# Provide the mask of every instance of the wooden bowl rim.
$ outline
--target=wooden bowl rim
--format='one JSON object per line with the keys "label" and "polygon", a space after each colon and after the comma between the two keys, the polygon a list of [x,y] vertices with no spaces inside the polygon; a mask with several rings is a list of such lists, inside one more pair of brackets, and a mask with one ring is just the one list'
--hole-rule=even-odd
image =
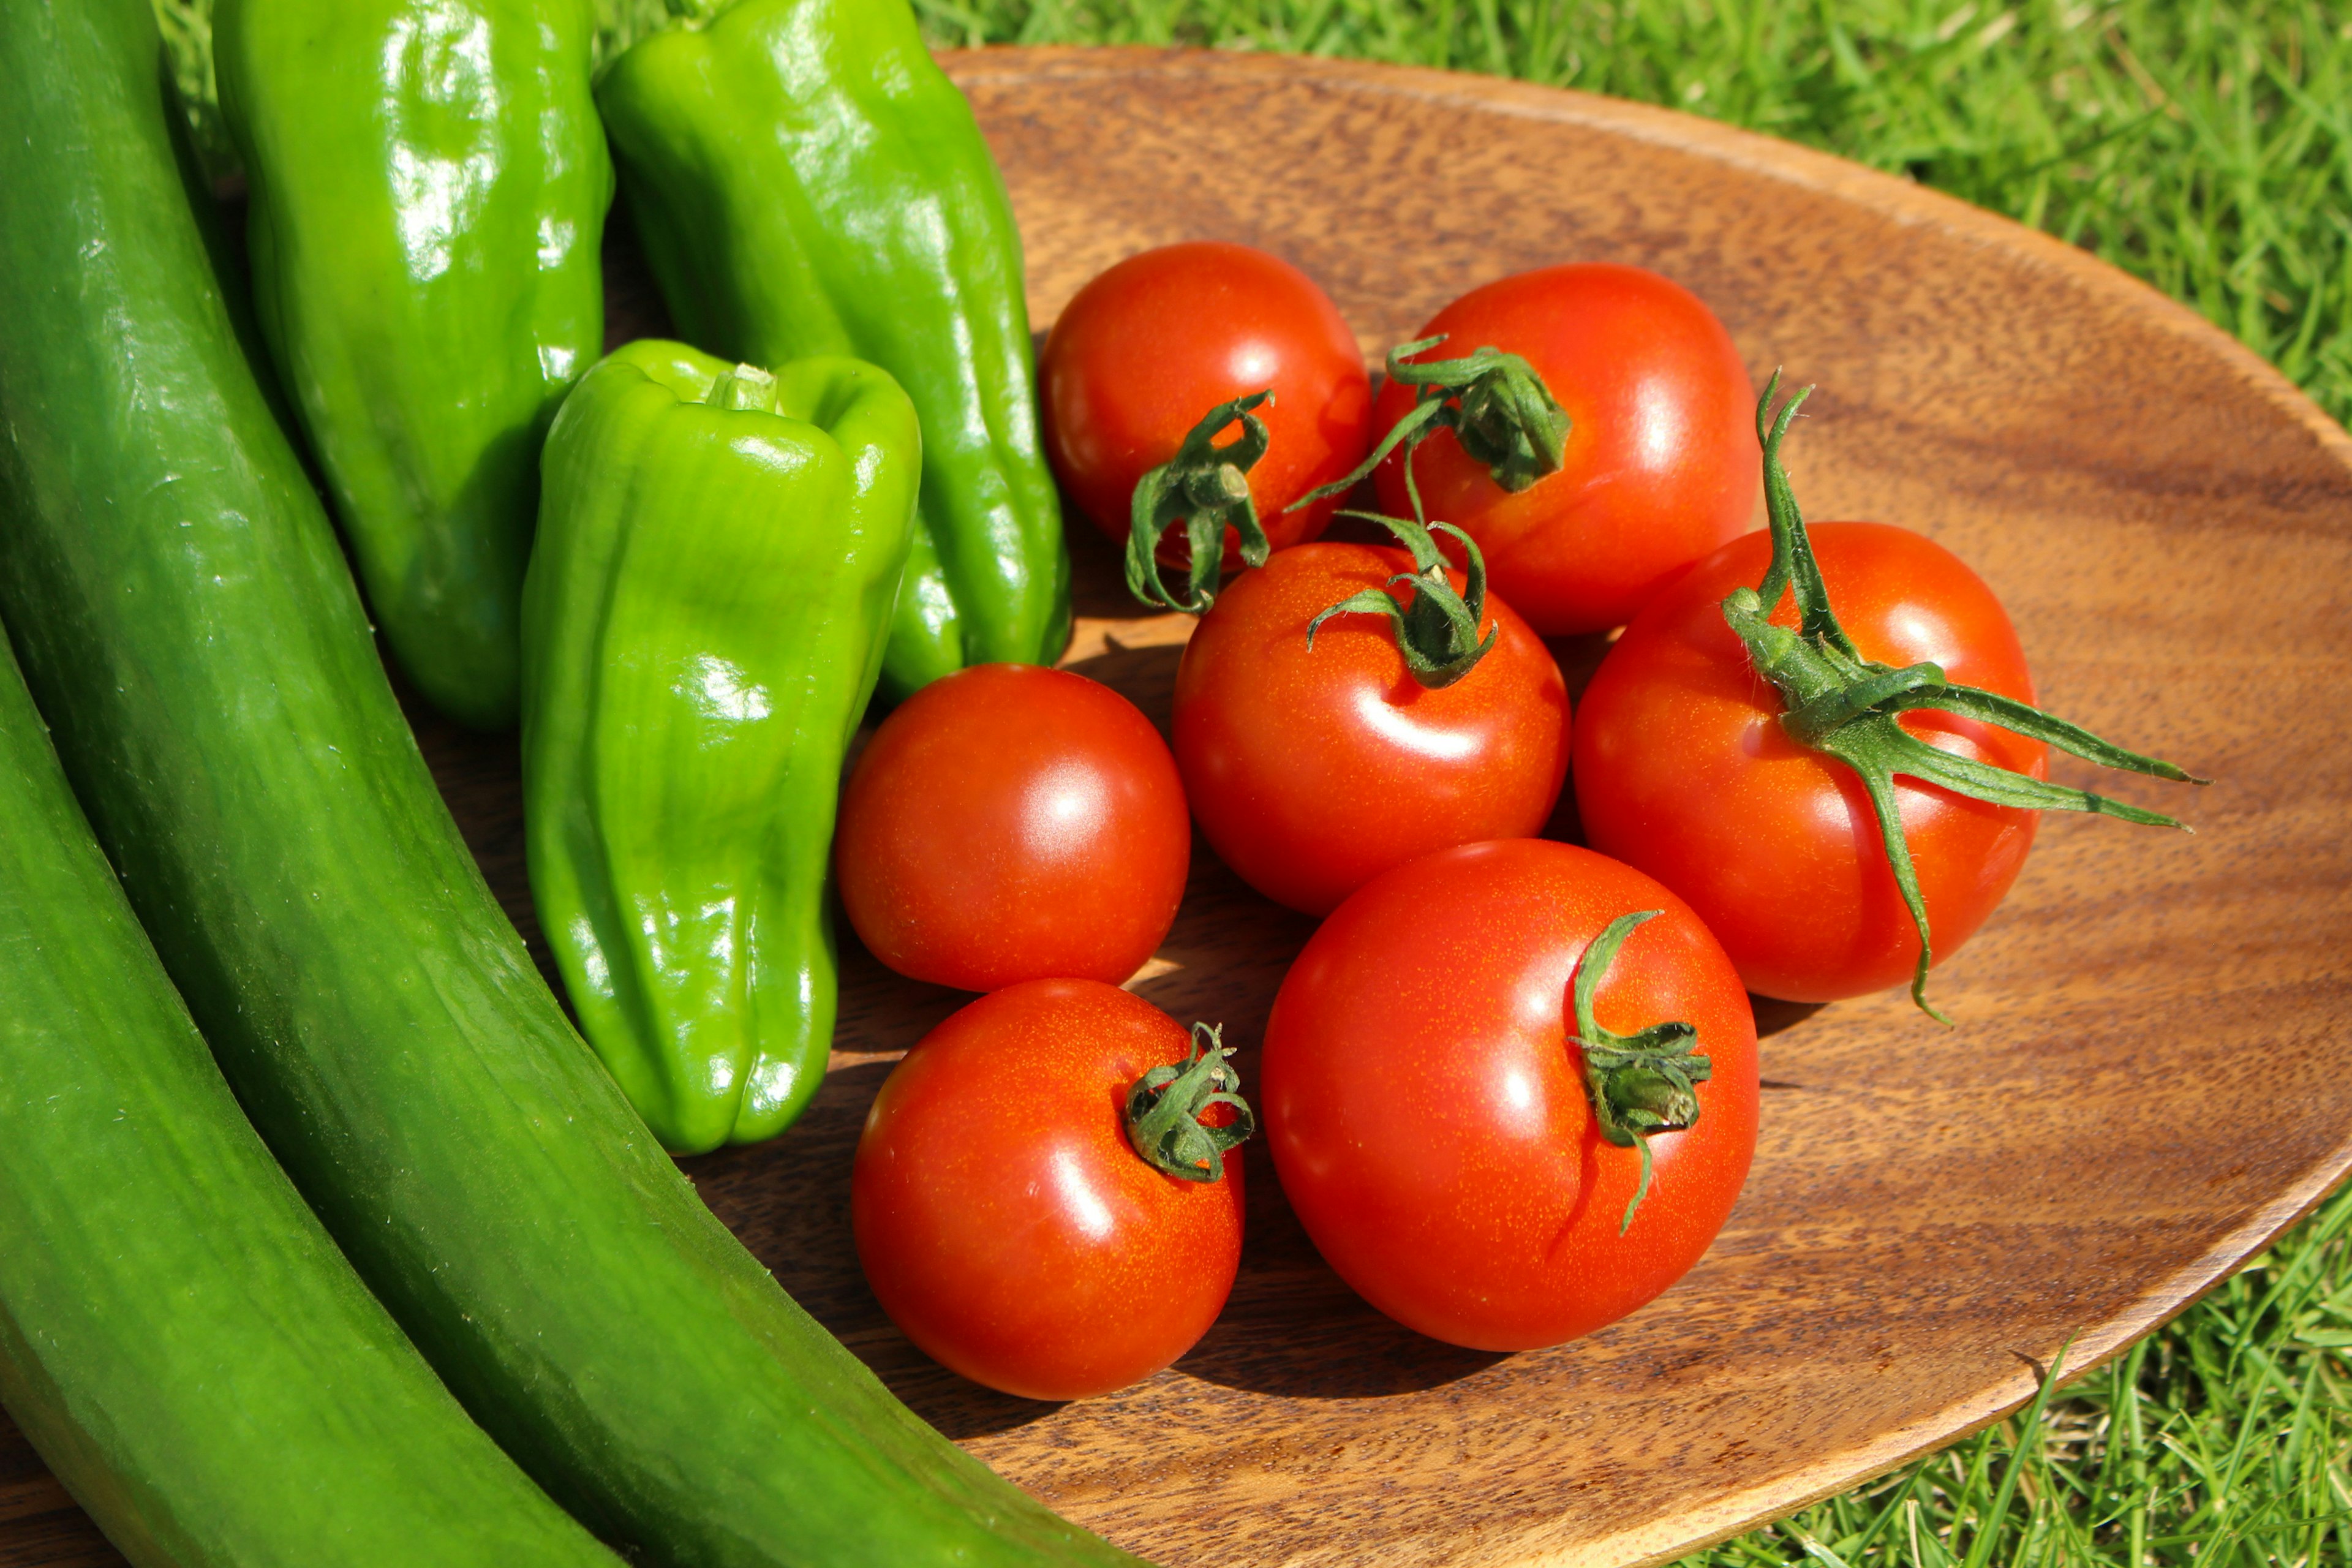
{"label": "wooden bowl rim", "polygon": [[2352,472],[2352,437],[2273,365],[2195,310],[2084,248],[1955,196],[1837,155],[1682,110],[1583,91],[1466,72],[1304,54],[1189,47],[992,45],[940,50],[937,58],[959,83],[1143,74],[1261,75],[1284,84],[1323,84],[1614,133],[1838,197],[1905,222],[1932,226],[2062,271],[2084,286],[2108,293],[2147,319],[2229,363],[2252,389],[2317,439]]}

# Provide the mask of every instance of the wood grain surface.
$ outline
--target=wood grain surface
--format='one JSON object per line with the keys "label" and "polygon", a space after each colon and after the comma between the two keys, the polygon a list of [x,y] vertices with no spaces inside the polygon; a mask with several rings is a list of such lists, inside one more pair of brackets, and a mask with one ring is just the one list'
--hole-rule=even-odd
{"label": "wood grain surface", "polygon": [[[1631,260],[1676,277],[1724,317],[1752,369],[1821,384],[1788,454],[1810,514],[1895,521],[1934,535],[1975,565],[2008,604],[2053,710],[2220,781],[2202,794],[2109,781],[2117,794],[2187,812],[2195,837],[2052,818],[2008,903],[1937,974],[1953,1030],[1922,1019],[1899,993],[1813,1009],[1761,1002],[1765,1120],[1752,1179],[1713,1253],[1651,1308],[1580,1343],[1513,1356],[1468,1353],[1418,1338],[1362,1306],[1317,1258],[1260,1160],[1241,1276],[1225,1315],[1176,1368],[1124,1394],[1055,1407],[991,1394],[929,1364],[886,1321],[859,1279],[846,1227],[848,1152],[889,1061],[963,998],[895,979],[850,945],[835,1071],[806,1120],[779,1142],[688,1163],[702,1194],[793,1293],[929,1420],[1059,1510],[1164,1564],[1629,1564],[1661,1560],[1883,1470],[2017,1407],[2066,1342],[2068,1372],[2088,1369],[2166,1319],[2317,1200],[2352,1163],[2352,757],[2336,718],[2352,683],[2352,443],[2272,370],[2193,314],[2074,249],[1893,178],[1675,113],[1494,80],[1353,64],[1200,52],[1005,50],[948,56],[1003,163],[1028,246],[1032,312],[1042,329],[1086,279],[1132,250],[1188,237],[1239,239],[1284,254],[1325,283],[1373,359],[1453,296],[1496,275],[1571,258]],[[1135,988],[1181,1018],[1223,1020],[1247,1071],[1275,987],[1311,925],[1254,897],[1203,852],[1162,958]],[[1109,550],[1076,522],[1082,622],[1071,662],[1127,691],[1162,723],[1185,624],[1125,602]],[[494,887],[535,941],[522,873],[514,745],[420,728]],[[0,1564],[119,1563],[11,1430],[0,1433]],[[659,329],[659,311],[618,230],[612,269],[616,334]],[[1590,670],[1600,643],[1558,646],[1572,674]]]}

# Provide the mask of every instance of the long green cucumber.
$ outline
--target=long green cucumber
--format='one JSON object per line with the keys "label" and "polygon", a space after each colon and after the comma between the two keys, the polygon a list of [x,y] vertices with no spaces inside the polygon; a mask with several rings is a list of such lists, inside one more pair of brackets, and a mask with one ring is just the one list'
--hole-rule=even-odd
{"label": "long green cucumber", "polygon": [[268,1568],[620,1568],[615,1559],[526,1478],[453,1399],[344,1260],[246,1120],[138,924],[68,789],[3,633],[0,637],[0,1401],[115,1545],[141,1568],[206,1564]]}
{"label": "long green cucumber", "polygon": [[602,1536],[674,1566],[1133,1562],[1004,1483],[922,1424],[789,1299],[702,1205],[564,1019],[473,864],[403,722],[328,522],[240,356],[173,166],[159,96],[158,42],[144,0],[5,0],[0,15],[0,608],[77,791],[135,907],[250,1118],[344,1252],[460,1400],[534,1479]]}

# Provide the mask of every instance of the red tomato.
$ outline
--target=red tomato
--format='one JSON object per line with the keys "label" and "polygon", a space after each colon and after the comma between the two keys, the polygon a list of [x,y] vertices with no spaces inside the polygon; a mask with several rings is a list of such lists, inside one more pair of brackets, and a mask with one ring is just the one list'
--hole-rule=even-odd
{"label": "red tomato", "polygon": [[[1420,446],[1413,458],[1414,477],[1430,519],[1457,524],[1480,543],[1496,588],[1545,637],[1594,632],[1624,623],[1677,572],[1748,528],[1760,488],[1760,454],[1754,428],[1756,395],[1729,333],[1699,299],[1671,280],[1637,267],[1594,263],[1557,266],[1505,278],[1475,289],[1441,310],[1414,337],[1448,336],[1416,360],[1455,358],[1488,345],[1526,357],[1572,420],[1562,468],[1515,495],[1503,489],[1444,431]],[[1392,455],[1375,474],[1382,510],[1411,516],[1400,458]],[[1383,388],[1374,410],[1375,429],[1384,433],[1412,406],[1413,390],[1393,380]]]}
{"label": "red tomato", "polygon": [[1108,687],[1066,671],[1003,663],[970,668],[923,687],[878,727],[846,780],[835,844],[836,878],[844,909],[859,937],[881,962],[910,977],[976,991],[1055,975],[1122,982],[1149,959],[1171,925],[1189,870],[1190,832],[1181,784],[1165,742],[1131,703]]}
{"label": "red tomato", "polygon": [[[1585,692],[1574,760],[1577,799],[1588,843],[1649,873],[1686,899],[1720,939],[1751,991],[1797,1001],[1833,1001],[1909,982],[1919,943],[1885,858],[1876,819],[1860,779],[1842,763],[1797,745],[1780,727],[1780,698],[1755,671],[1719,605],[1735,587],[1760,583],[1771,552],[1768,533],[1736,540],[1675,583],[1625,629]],[[2032,703],[2033,689],[2015,632],[1989,587],[1949,552],[1917,533],[1877,523],[1811,523],[1808,530],[1835,613],[1864,657],[1899,667],[1932,660],[1952,679]],[[1969,799],[1900,776],[1895,787],[1938,961],[1948,958],[1981,925],[2014,881],[2033,837],[2038,814]],[[1926,742],[2038,779],[2047,764],[2042,743],[1948,714],[1922,710],[1903,716],[1904,728]],[[1794,626],[1793,601],[1784,598],[1772,620]]]}
{"label": "red tomato", "polygon": [[1559,668],[1541,642],[1498,596],[1488,596],[1484,620],[1500,632],[1482,661],[1453,685],[1427,690],[1408,674],[1389,621],[1377,615],[1347,615],[1324,622],[1309,648],[1306,627],[1322,609],[1412,566],[1403,550],[1326,542],[1297,547],[1233,580],[1190,639],[1176,678],[1173,722],[1174,750],[1191,805],[1211,846],[1243,879],[1278,903],[1321,915],[1378,873],[1430,851],[1473,840],[1533,835],[1546,823],[1561,787],[1568,756],[1570,706]]}
{"label": "red tomato", "polygon": [[1240,1150],[1226,1152],[1222,1180],[1198,1184],[1162,1174],[1129,1146],[1122,1115],[1129,1089],[1151,1068],[1188,1058],[1189,1034],[1163,1013],[1128,993],[1093,981],[1047,980],[1016,985],[975,1001],[933,1029],[898,1066],[877,1096],[854,1159],[851,1218],[865,1274],[885,1310],[920,1349],[965,1377],[1024,1397],[1062,1401],[1121,1388],[1167,1366],[1196,1342],[1223,1306],[1239,1264],[1244,1213]]}
{"label": "red tomato", "polygon": [[1286,515],[1281,509],[1306,492],[1347,475],[1370,451],[1370,391],[1361,351],[1333,303],[1304,272],[1271,254],[1234,243],[1189,242],[1149,250],[1116,264],[1080,289],[1053,328],[1041,356],[1040,377],[1047,451],[1055,472],[1081,510],[1115,541],[1129,536],[1132,491],[1147,471],[1172,458],[1183,437],[1215,405],[1271,387],[1276,398],[1255,412],[1269,426],[1271,448],[1248,475],[1252,498],[1274,548],[1319,535],[1341,500],[1336,497]]}
{"label": "red tomato", "polygon": [[[1258,1103],[1283,1189],[1324,1258],[1373,1306],[1423,1334],[1479,1350],[1520,1350],[1560,1342],[1612,1322],[1664,1290],[1704,1254],[1733,1205],[1752,1158],[1758,1115],[1756,1037],[1748,999],[1722,951],[1686,905],[1641,873],[1572,845],[1528,839],[1465,846],[1419,859],[1366,885],[1318,930],[1283,983],[1266,1031]],[[1627,1226],[1620,1227],[1641,1179],[1641,1151],[1607,1142],[1594,1124],[1569,992],[1584,949],[1621,914],[1664,911],[1633,931],[1601,981],[1593,1009],[1600,1026],[1626,1035],[1671,1019],[1691,1024],[1713,1073],[1696,1086],[1700,1114],[1686,1130],[1651,1135],[1654,1183]]]}

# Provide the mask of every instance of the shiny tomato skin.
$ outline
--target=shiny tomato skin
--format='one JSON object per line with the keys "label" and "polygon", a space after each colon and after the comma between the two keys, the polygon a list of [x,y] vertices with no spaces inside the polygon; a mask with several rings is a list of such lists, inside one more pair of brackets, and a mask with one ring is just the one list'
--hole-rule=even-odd
{"label": "shiny tomato skin", "polygon": [[[1705,1253],[1732,1208],[1752,1159],[1758,1118],[1757,1041],[1748,1001],[1727,959],[1688,907],[1643,874],[1576,846],[1530,839],[1465,846],[1423,858],[1367,884],[1318,930],[1284,981],[1266,1028],[1258,1105],[1283,1191],[1326,1260],[1374,1307],[1423,1334],[1477,1350],[1517,1351],[1561,1342],[1617,1321],[1666,1289]],[[1568,992],[1583,949],[1622,913],[1664,910],[1633,932],[1610,968],[1595,1000],[1597,1022],[1623,1035],[1670,1018],[1692,1023],[1713,1075],[1697,1087],[1702,1113],[1689,1129],[1653,1137],[1654,1184],[1622,1235],[1619,1225],[1639,1183],[1640,1152],[1605,1142],[1592,1122]]]}
{"label": "shiny tomato skin", "polygon": [[[1579,810],[1591,846],[1643,869],[1687,900],[1722,942],[1752,992],[1800,1002],[1834,1001],[1909,983],[1919,942],[1886,860],[1866,791],[1850,769],[1793,742],[1780,727],[1780,694],[1754,672],[1742,645],[1721,618],[1720,603],[1735,587],[1760,583],[1771,552],[1761,531],[1736,540],[1678,580],[1628,627],[1601,663],[1584,696],[1573,766]],[[1825,522],[1808,527],[1835,613],[1864,656],[1898,667],[1932,660],[1954,681],[2032,702],[2033,687],[2015,631],[1990,589],[1956,556],[1919,533],[1874,522]],[[1899,775],[1895,784],[1939,963],[1979,928],[2016,879],[2034,834],[2037,813],[1973,801]],[[1905,716],[1905,729],[1929,742],[2038,779],[2046,772],[2046,748],[2005,731],[1937,712]],[[1784,599],[1773,620],[1794,626],[1793,600]]]}
{"label": "shiny tomato skin", "polygon": [[925,686],[878,726],[846,779],[835,841],[836,880],[845,913],[871,952],[901,974],[981,992],[1045,976],[1124,981],[1150,958],[1172,924],[1190,866],[1190,828],[1181,784],[1166,742],[1136,708],[1113,689],[1069,671],[1004,663],[969,668]]}
{"label": "shiny tomato skin", "polygon": [[1298,546],[1234,579],[1192,635],[1177,674],[1171,738],[1187,795],[1204,837],[1227,865],[1259,892],[1288,907],[1319,916],[1380,872],[1430,851],[1477,839],[1533,835],[1544,826],[1560,792],[1569,753],[1570,703],[1559,670],[1542,643],[1497,595],[1486,599],[1486,624],[1500,627],[1495,647],[1453,686],[1425,689],[1409,674],[1385,616],[1350,614],[1324,622],[1309,648],[1306,627],[1322,609],[1412,566],[1401,549],[1325,542]]}
{"label": "shiny tomato skin", "polygon": [[[1479,542],[1495,586],[1545,637],[1595,632],[1623,624],[1677,572],[1750,527],[1761,483],[1753,385],[1727,331],[1702,301],[1677,283],[1639,267],[1581,262],[1520,273],[1483,286],[1444,307],[1414,337],[1448,336],[1419,359],[1456,358],[1487,344],[1528,358],[1572,421],[1562,469],[1516,494],[1506,491],[1444,431],[1420,447],[1413,458],[1415,479],[1429,517],[1460,526]],[[1391,456],[1375,474],[1381,510],[1411,516],[1401,459]],[[1374,430],[1384,434],[1413,404],[1412,388],[1391,381],[1375,402]]]}
{"label": "shiny tomato skin", "polygon": [[1284,506],[1360,464],[1370,447],[1371,393],[1361,350],[1335,305],[1303,271],[1262,249],[1224,242],[1196,241],[1166,246],[1123,259],[1082,288],[1055,323],[1040,359],[1040,382],[1048,458],[1073,500],[1108,537],[1124,542],[1130,529],[1132,490],[1147,471],[1172,458],[1185,435],[1216,405],[1271,387],[1276,398],[1255,412],[1270,427],[1270,450],[1248,474],[1253,500],[1275,549],[1319,535],[1342,500],[1338,496],[1286,515]]}
{"label": "shiny tomato skin", "polygon": [[1156,1064],[1183,1061],[1191,1046],[1184,1027],[1131,994],[1093,981],[1047,980],[1016,985],[974,1001],[923,1037],[877,1092],[855,1155],[851,1221],[866,1276],[885,1310],[920,1349],[955,1372],[1001,1391],[1036,1400],[1072,1400],[1124,1387],[1168,1366],[1196,1342],[1222,1309],[1237,1270],[1244,1223],[1243,1149],[1226,1152],[1223,1179],[1212,1184],[1183,1182],[1149,1166],[1127,1142],[1122,1109],[1130,1085]]}

